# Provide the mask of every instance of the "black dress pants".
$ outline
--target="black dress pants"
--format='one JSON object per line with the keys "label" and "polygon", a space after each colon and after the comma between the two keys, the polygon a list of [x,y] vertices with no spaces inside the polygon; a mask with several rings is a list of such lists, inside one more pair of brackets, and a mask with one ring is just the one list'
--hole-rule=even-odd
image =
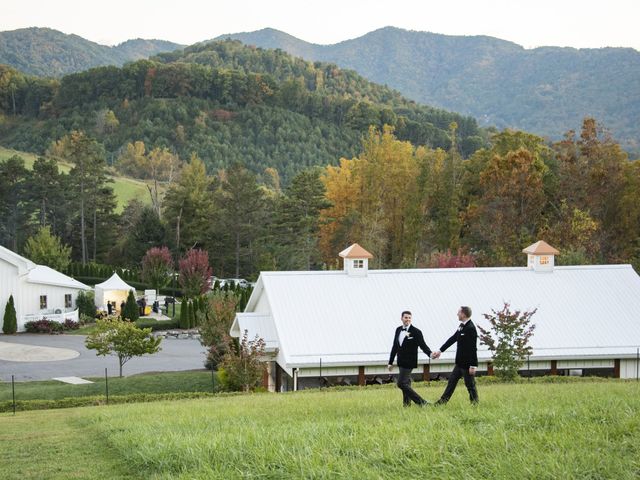
{"label": "black dress pants", "polygon": [[449,377],[447,386],[438,403],[445,403],[450,399],[454,392],[460,378],[464,378],[464,382],[469,394],[470,401],[473,403],[479,402],[479,399],[475,382],[475,376],[470,374],[468,368],[463,368],[456,365]]}
{"label": "black dress pants", "polygon": [[403,396],[403,405],[406,407],[410,406],[411,401],[419,405],[423,405],[427,403],[423,398],[412,389],[411,384],[412,383],[411,376],[412,369],[408,368],[399,367],[399,373],[397,386],[402,390]]}

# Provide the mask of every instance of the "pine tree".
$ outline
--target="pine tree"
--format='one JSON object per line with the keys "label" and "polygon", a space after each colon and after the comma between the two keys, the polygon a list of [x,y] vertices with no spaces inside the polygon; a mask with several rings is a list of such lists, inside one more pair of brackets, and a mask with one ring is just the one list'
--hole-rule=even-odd
{"label": "pine tree", "polygon": [[17,320],[16,313],[13,296],[11,295],[7,303],[5,310],[3,321],[3,334],[15,334],[17,331]]}
{"label": "pine tree", "polygon": [[179,324],[180,328],[185,329],[189,328],[189,304],[187,299],[185,298],[184,297],[181,303],[180,316],[180,320]]}
{"label": "pine tree", "polygon": [[139,319],[139,311],[138,306],[136,302],[133,290],[130,290],[128,295],[122,316],[125,319],[134,322]]}

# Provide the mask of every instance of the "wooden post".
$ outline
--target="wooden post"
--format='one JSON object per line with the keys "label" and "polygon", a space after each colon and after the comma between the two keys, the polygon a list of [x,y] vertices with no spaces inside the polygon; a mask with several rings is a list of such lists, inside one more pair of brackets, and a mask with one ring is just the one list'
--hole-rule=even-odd
{"label": "wooden post", "polygon": [[423,367],[423,381],[430,381],[430,365],[428,364],[424,364]]}
{"label": "wooden post", "polygon": [[557,361],[555,360],[551,360],[551,375],[558,375],[557,365]]}
{"label": "wooden post", "polygon": [[267,391],[269,390],[269,386],[270,366],[270,362],[267,362],[265,368],[263,372],[262,385]]}
{"label": "wooden post", "polygon": [[365,367],[363,366],[359,366],[358,379],[358,385],[361,386],[365,386],[366,382],[365,377]]}
{"label": "wooden post", "polygon": [[275,389],[276,393],[280,393],[281,392],[282,382],[282,372],[281,368],[277,362],[275,364],[276,373],[275,371]]}
{"label": "wooden post", "polygon": [[620,378],[620,359],[615,359],[614,362],[614,378]]}
{"label": "wooden post", "polygon": [[493,376],[494,374],[493,364],[492,362],[488,362],[487,365],[487,375],[489,376]]}

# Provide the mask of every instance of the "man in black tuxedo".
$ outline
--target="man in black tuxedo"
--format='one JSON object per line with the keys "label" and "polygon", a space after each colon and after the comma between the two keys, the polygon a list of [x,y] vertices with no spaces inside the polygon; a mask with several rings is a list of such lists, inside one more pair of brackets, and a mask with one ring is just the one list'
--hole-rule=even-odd
{"label": "man in black tuxedo", "polygon": [[394,360],[397,353],[397,363],[399,368],[398,387],[402,390],[403,396],[403,405],[406,407],[410,406],[412,401],[421,406],[427,405],[427,402],[411,388],[411,370],[417,367],[418,346],[428,355],[431,355],[431,351],[425,342],[421,331],[415,327],[411,325],[412,315],[410,311],[404,311],[401,315],[403,325],[399,326],[396,330],[394,335],[393,344],[387,369],[391,370],[393,365]]}
{"label": "man in black tuxedo", "polygon": [[454,392],[460,378],[463,376],[472,404],[477,404],[479,400],[475,382],[475,375],[478,363],[477,356],[477,330],[470,318],[472,313],[470,308],[466,306],[461,306],[457,314],[460,325],[456,331],[442,346],[439,351],[433,353],[432,358],[439,358],[442,352],[457,342],[457,348],[454,368],[449,378],[447,386],[441,397],[436,403],[436,405],[446,404]]}

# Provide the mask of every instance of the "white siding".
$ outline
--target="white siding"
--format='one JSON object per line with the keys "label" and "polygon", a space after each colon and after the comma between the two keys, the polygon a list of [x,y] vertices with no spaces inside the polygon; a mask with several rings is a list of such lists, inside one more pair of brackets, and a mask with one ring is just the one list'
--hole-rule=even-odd
{"label": "white siding", "polygon": [[257,302],[254,312],[267,315],[271,315],[271,310],[267,296],[265,291],[263,290]]}
{"label": "white siding", "polygon": [[584,359],[586,360],[561,360],[557,361],[557,369],[572,369],[595,368],[614,368],[614,359],[602,359],[590,360]]}
{"label": "white siding", "polygon": [[627,359],[625,360],[621,360],[620,365],[620,378],[624,378],[633,379],[638,378],[638,361],[635,359]]}

